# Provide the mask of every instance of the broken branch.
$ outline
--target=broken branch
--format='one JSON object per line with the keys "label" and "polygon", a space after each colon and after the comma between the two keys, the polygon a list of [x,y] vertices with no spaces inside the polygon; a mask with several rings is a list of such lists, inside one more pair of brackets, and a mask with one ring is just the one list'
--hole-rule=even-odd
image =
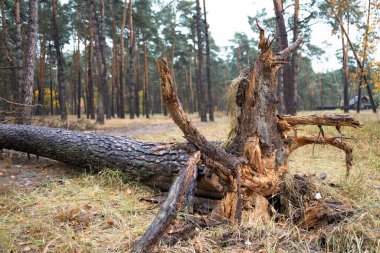
{"label": "broken branch", "polygon": [[305,145],[314,144],[330,145],[340,149],[344,151],[346,155],[346,165],[347,169],[346,172],[346,176],[349,176],[350,171],[353,165],[353,162],[352,147],[346,143],[342,141],[340,137],[330,137],[322,138],[314,136],[300,136],[296,138],[292,137],[288,137],[289,149],[289,154],[298,148],[299,148]]}
{"label": "broken branch", "polygon": [[193,185],[192,181],[196,180],[197,172],[196,166],[200,159],[200,152],[198,151],[189,157],[188,161],[185,167],[182,168],[177,178],[171,187],[168,196],[157,215],[148,229],[145,233],[136,243],[133,248],[131,252],[151,252],[158,243],[161,238],[164,234],[169,226],[176,217],[178,211],[181,207],[186,193],[189,186]]}

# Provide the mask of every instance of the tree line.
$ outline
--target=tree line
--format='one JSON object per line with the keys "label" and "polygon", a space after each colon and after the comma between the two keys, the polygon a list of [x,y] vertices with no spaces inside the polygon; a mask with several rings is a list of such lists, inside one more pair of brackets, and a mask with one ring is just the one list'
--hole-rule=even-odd
{"label": "tree line", "polygon": [[[156,63],[156,58],[167,57],[171,73],[180,100],[186,112],[198,112],[202,121],[214,121],[214,111],[224,109],[226,105],[224,95],[231,80],[253,61],[257,54],[257,37],[250,38],[244,33],[237,33],[231,40],[233,46],[229,48],[218,48],[209,30],[207,19],[207,2],[198,0],[164,1],[138,0],[101,0],[61,1],[53,0],[7,1],[1,0],[1,23],[0,70],[1,106],[3,114],[16,115],[19,123],[30,124],[33,115],[59,115],[63,121],[67,121],[67,114],[76,114],[78,118],[85,116],[101,124],[113,117],[125,118],[127,113],[131,119],[142,116],[149,117],[153,114],[168,113],[162,100]],[[379,4],[377,0],[369,0],[365,5],[361,1],[309,0],[300,4],[298,0],[287,1],[273,0],[275,17],[269,17],[265,10],[259,11],[247,20],[257,34],[256,22],[263,24],[273,35],[273,46],[276,51],[281,51],[302,34],[305,38],[305,45],[291,54],[277,76],[279,85],[277,90],[278,108],[279,113],[294,114],[301,109],[315,109],[316,105],[342,105],[347,112],[349,98],[357,95],[360,99],[364,88],[374,105],[378,101],[379,77],[379,65],[374,58],[375,46],[378,42]],[[323,21],[329,24],[333,34],[340,33],[342,48],[339,53],[342,64],[342,69],[318,73],[313,70],[311,62],[322,60],[324,51],[317,46],[310,43],[311,29],[313,22]],[[355,24],[361,36],[353,42],[348,29]],[[220,57],[221,50],[228,52],[228,57]],[[360,111],[360,102],[356,110]]]}

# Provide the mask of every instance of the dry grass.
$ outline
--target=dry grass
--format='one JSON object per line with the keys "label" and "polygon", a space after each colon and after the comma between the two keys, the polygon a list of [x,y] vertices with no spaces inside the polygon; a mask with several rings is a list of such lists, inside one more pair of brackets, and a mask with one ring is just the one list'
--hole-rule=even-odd
{"label": "dry grass", "polygon": [[[50,252],[127,252],[133,243],[145,230],[153,218],[156,211],[151,204],[138,201],[141,197],[153,194],[148,188],[125,181],[122,173],[108,170],[96,175],[82,175],[55,181],[46,181],[33,188],[22,189],[16,188],[0,196],[0,252],[42,252],[45,248]],[[357,208],[353,216],[338,225],[329,226],[318,232],[309,232],[298,228],[287,220],[275,216],[276,222],[249,227],[244,225],[237,231],[226,225],[198,230],[195,239],[182,241],[171,247],[161,246],[160,251],[177,252],[197,252],[201,248],[205,252],[380,252],[380,119],[368,112],[353,116],[365,125],[360,129],[343,129],[344,135],[355,138],[349,141],[354,145],[354,155],[355,165],[348,180],[344,179],[345,171],[344,153],[334,148],[319,146],[307,146],[294,152],[290,157],[289,168],[291,173],[327,173],[327,183],[340,186],[334,188],[320,189],[348,203],[355,203]],[[172,123],[170,118],[157,115],[153,119],[121,120],[112,120],[97,129],[122,127],[128,129],[133,137],[148,141],[178,141],[183,140],[182,134]],[[227,115],[219,114],[215,123],[200,123],[195,114],[191,116],[202,133],[212,140],[225,140],[229,132]],[[297,133],[318,134],[318,127],[305,127]],[[0,168],[7,170],[11,161],[0,161]],[[327,134],[338,135],[335,128],[325,128]],[[144,131],[155,127],[155,131]],[[143,132],[134,130],[144,128]]]}

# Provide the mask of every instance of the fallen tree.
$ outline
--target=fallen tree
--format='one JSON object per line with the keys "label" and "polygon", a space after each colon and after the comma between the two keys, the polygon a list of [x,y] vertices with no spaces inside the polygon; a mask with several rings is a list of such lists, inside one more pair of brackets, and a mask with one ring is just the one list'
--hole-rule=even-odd
{"label": "fallen tree", "polygon": [[[311,144],[331,145],[344,151],[346,155],[347,175],[352,167],[352,148],[346,143],[344,136],[326,137],[323,131],[323,126],[335,126],[339,134],[341,126],[360,127],[360,123],[348,115],[328,115],[303,117],[295,116],[279,116],[276,112],[276,72],[291,52],[301,44],[301,38],[284,50],[276,54],[272,53],[271,42],[264,36],[264,31],[260,26],[259,55],[252,66],[242,71],[239,77],[232,82],[228,95],[230,110],[230,115],[233,119],[229,138],[222,144],[208,141],[195,127],[185,113],[178,99],[166,60],[157,61],[157,66],[160,73],[162,95],[173,120],[183,132],[188,143],[146,143],[120,137],[104,136],[74,132],[61,129],[27,126],[0,125],[0,147],[26,152],[47,157],[73,165],[89,167],[94,169],[111,168],[118,168],[123,170],[134,178],[138,178],[144,183],[164,189],[168,189],[181,168],[194,168],[194,154],[200,152],[197,174],[195,195],[221,200],[210,216],[217,219],[228,219],[231,224],[240,224],[243,216],[251,220],[268,220],[268,199],[281,194],[284,188],[284,178],[288,171],[287,162],[289,155],[298,148]],[[172,189],[170,198],[164,206],[152,226],[155,231],[148,231],[135,247],[136,252],[144,251],[144,245],[151,249],[175,215],[184,198],[184,192],[189,199],[195,192],[190,188],[195,186],[188,181],[194,174],[194,169],[182,169],[180,175]],[[323,217],[324,222],[335,222],[338,218],[329,212],[340,208],[328,209],[333,204],[313,198],[314,203],[319,200],[318,211],[310,205],[297,203],[309,207],[304,215],[308,222],[298,221],[305,228],[318,227],[319,217]],[[318,137],[297,135],[297,125],[317,125],[321,133]],[[309,187],[307,181],[302,181],[305,187]],[[308,199],[313,199],[312,193]],[[174,189],[181,189],[178,193]],[[293,130],[295,134],[289,135]]]}

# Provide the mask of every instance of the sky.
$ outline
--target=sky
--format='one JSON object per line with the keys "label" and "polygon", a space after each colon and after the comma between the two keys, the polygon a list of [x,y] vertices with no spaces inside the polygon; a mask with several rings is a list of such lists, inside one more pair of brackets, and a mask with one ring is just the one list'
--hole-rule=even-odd
{"label": "sky", "polygon": [[[257,11],[260,11],[265,8],[269,16],[275,16],[273,4],[273,0],[236,0],[232,1],[222,0],[206,0],[206,8],[208,15],[208,20],[210,27],[210,31],[216,43],[219,47],[223,47],[232,45],[230,41],[233,37],[235,32],[244,32],[250,37],[259,35],[253,33],[249,24],[248,23],[248,16],[252,16],[256,14]],[[314,70],[323,72],[340,68],[341,64],[335,56],[336,52],[341,46],[341,41],[336,34],[332,36],[331,29],[328,25],[321,22],[312,25],[311,43],[320,47],[326,52],[320,61],[314,60],[313,65]]]}

